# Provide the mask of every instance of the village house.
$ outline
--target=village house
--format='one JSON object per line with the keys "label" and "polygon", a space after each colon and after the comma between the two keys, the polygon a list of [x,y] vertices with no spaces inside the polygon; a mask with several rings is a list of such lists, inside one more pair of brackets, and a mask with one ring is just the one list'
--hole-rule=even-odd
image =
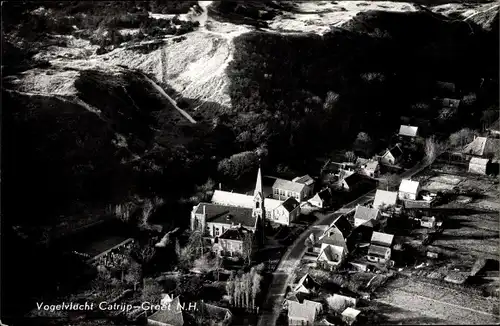
{"label": "village house", "polygon": [[289,305],[289,302],[293,302],[302,303],[307,296],[309,295],[299,292],[294,293],[296,292],[289,291],[291,292],[288,292],[283,302],[283,309],[287,310]]}
{"label": "village house", "polygon": [[441,101],[441,106],[444,108],[450,108],[455,109],[459,108],[460,104],[461,101],[458,99],[447,98],[443,98]]}
{"label": "village house", "polygon": [[398,135],[401,140],[415,141],[415,140],[418,136],[418,126],[402,125],[401,124]]}
{"label": "village house", "polygon": [[306,274],[302,277],[301,277],[297,283],[294,288],[294,292],[297,293],[309,294],[318,290],[320,287],[319,283],[314,280],[309,274]]}
{"label": "village house", "polygon": [[393,191],[389,191],[378,189],[377,189],[374,200],[373,205],[374,208],[379,209],[390,206],[395,206],[397,203],[398,196],[398,192]]}
{"label": "village house", "polygon": [[[300,205],[293,200],[283,200],[285,201],[269,198],[267,198],[263,195],[265,203],[265,209],[264,211],[265,219],[281,224],[288,225],[294,221],[300,214]],[[219,206],[243,208],[253,210],[255,203],[255,196],[230,192],[218,190],[215,190],[211,200],[211,203]],[[257,177],[256,190],[258,187],[260,193],[264,194],[262,183],[261,171],[259,168]]]}
{"label": "village house", "polygon": [[373,232],[369,250],[368,249],[367,259],[372,262],[384,264],[390,260],[391,256],[391,249],[394,237],[395,235],[378,232]]}
{"label": "village house", "polygon": [[470,161],[469,160],[469,165],[468,172],[478,174],[486,175],[488,170],[488,167],[491,161],[490,159],[477,157],[472,157]]}
{"label": "village house", "polygon": [[357,322],[360,311],[356,309],[349,307],[342,312],[342,321],[348,325],[353,325]]}
{"label": "village house", "polygon": [[341,163],[335,162],[328,160],[322,168],[321,173],[323,176],[327,174],[332,175],[338,177],[344,176],[345,177],[349,175],[354,173],[356,168],[356,164],[351,162],[345,162]]}
{"label": "village house", "polygon": [[[334,295],[326,300],[330,303],[328,304],[334,304],[332,305],[339,308],[333,310],[336,311],[334,312],[340,313],[347,307],[356,307],[357,303],[357,299],[351,297],[338,294],[334,294]],[[340,311],[337,309],[341,309]]]}
{"label": "village house", "polygon": [[293,302],[295,301],[290,301],[288,305],[288,325],[293,326],[303,326],[307,325],[314,326],[317,315],[322,311],[322,304],[320,303],[308,300],[304,300],[303,303]]}
{"label": "village house", "polygon": [[401,200],[417,200],[419,192],[420,192],[420,183],[417,181],[413,181],[409,179],[403,179],[400,184],[398,194],[398,199]]}
{"label": "village house", "polygon": [[379,162],[376,160],[371,159],[357,158],[356,164],[358,165],[360,173],[369,177],[374,178],[378,178],[378,177],[380,173],[380,169]]}
{"label": "village house", "polygon": [[319,192],[314,196],[310,199],[307,201],[312,205],[320,208],[324,208],[327,207],[331,204],[332,200],[332,194],[330,188],[325,188]]}
{"label": "village house", "polygon": [[430,228],[434,228],[436,225],[436,219],[434,216],[430,217],[426,216],[423,216],[420,220],[420,225],[423,227]]}
{"label": "village house", "polygon": [[356,208],[354,218],[354,227],[358,227],[362,225],[367,226],[372,228],[377,224],[379,220],[381,215],[379,209],[358,205]]}
{"label": "village house", "polygon": [[393,147],[389,149],[388,149],[380,155],[380,161],[382,164],[391,165],[396,165],[400,163],[403,157],[403,150],[398,144]]}
{"label": "village house", "polygon": [[303,184],[306,186],[305,198],[309,198],[313,195],[314,191],[315,181],[312,177],[308,175],[304,175],[304,176],[294,178],[293,180],[292,178],[292,182]]}
{"label": "village house", "polygon": [[500,156],[500,139],[491,138],[483,137],[476,137],[476,135],[474,139],[470,144],[466,145],[462,152],[465,155],[466,159],[470,159],[473,157],[489,158],[496,162]]}
{"label": "village house", "polygon": [[343,233],[335,226],[328,228],[325,234],[320,237],[318,241],[319,251],[320,253],[317,259],[318,266],[324,269],[328,270],[332,270],[343,262],[348,252],[347,244],[346,239],[348,234]]}
{"label": "village house", "polygon": [[184,324],[183,309],[180,303],[179,296],[175,298],[167,304],[168,309],[161,309],[156,312],[147,318],[147,326],[183,326]]}
{"label": "village house", "polygon": [[495,136],[496,138],[499,134],[500,136],[500,119],[498,119],[487,128],[486,129],[489,133],[491,136]]}
{"label": "village house", "polygon": [[373,184],[374,181],[364,176],[357,173],[353,173],[341,179],[340,182],[339,187],[340,185],[341,190],[346,191],[354,192],[362,188],[362,187],[366,187]]}
{"label": "village house", "polygon": [[303,183],[299,183],[283,179],[276,179],[276,180],[272,187],[273,193],[273,198],[279,200],[285,200],[290,197],[294,197],[297,201],[301,202],[308,198],[308,196],[310,193],[310,188]]}
{"label": "village house", "polygon": [[250,231],[242,227],[238,228],[231,228],[227,230],[218,238],[218,243],[214,244],[213,251],[216,252],[219,256],[234,257],[243,257],[244,244],[245,238],[250,236],[253,241],[253,233]]}

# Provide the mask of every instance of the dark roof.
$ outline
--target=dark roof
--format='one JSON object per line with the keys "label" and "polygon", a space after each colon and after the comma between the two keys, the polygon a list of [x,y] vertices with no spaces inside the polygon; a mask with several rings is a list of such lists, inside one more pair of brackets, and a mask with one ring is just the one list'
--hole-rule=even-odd
{"label": "dark roof", "polygon": [[331,191],[329,188],[325,188],[319,192],[318,193],[319,198],[324,201],[328,201],[331,200],[332,196]]}
{"label": "dark roof", "polygon": [[211,321],[222,321],[226,319],[226,316],[230,317],[233,315],[232,314],[229,309],[213,305],[198,301],[196,304],[196,308],[195,313],[198,315],[202,315]]}
{"label": "dark roof", "polygon": [[204,206],[207,217],[206,215],[206,222],[209,222],[225,224],[233,224],[235,225],[240,224],[246,227],[255,227],[256,221],[256,217],[252,216],[252,208],[237,207],[227,206],[217,204],[207,203],[200,203],[196,210],[196,214],[202,214]]}
{"label": "dark roof", "polygon": [[350,188],[351,187],[359,183],[367,180],[367,178],[357,173],[354,173],[352,174],[344,179],[344,180]]}
{"label": "dark roof", "polygon": [[282,204],[285,209],[289,212],[291,212],[299,206],[299,202],[294,198],[293,197],[289,197]]}
{"label": "dark roof", "polygon": [[487,138],[484,148],[484,155],[487,157],[492,157],[496,159],[500,156],[500,139],[491,138]]}
{"label": "dark roof", "polygon": [[345,237],[343,236],[342,232],[335,227],[332,227],[326,231],[326,236],[322,238],[321,237],[320,243],[343,247],[346,243]]}
{"label": "dark roof", "polygon": [[238,240],[243,241],[246,233],[251,232],[243,228],[231,228],[227,230],[220,236],[221,239]]}
{"label": "dark roof", "polygon": [[394,158],[398,158],[402,156],[403,154],[403,152],[401,148],[397,145],[396,145],[390,149],[389,150],[391,154],[392,154]]}
{"label": "dark roof", "polygon": [[305,175],[301,177],[298,177],[292,180],[294,182],[304,184],[309,186],[310,185],[314,183],[314,179],[308,175]]}
{"label": "dark roof", "polygon": [[148,320],[152,320],[174,326],[181,326],[184,324],[184,320],[180,303],[179,297],[175,297],[169,305],[167,309],[161,309],[149,317],[148,316]]}
{"label": "dark roof", "polygon": [[352,226],[350,222],[348,221],[347,216],[348,215],[343,215],[339,217],[333,222],[333,224],[342,234],[344,238],[347,238],[350,234],[352,230]]}
{"label": "dark roof", "polygon": [[309,274],[305,274],[299,281],[297,284],[297,288],[301,286],[301,285],[308,289],[318,288],[319,287],[319,283],[316,282]]}
{"label": "dark roof", "polygon": [[460,100],[459,99],[455,99],[445,98],[443,99],[442,100],[442,106],[452,108],[458,108],[460,104]]}
{"label": "dark roof", "polygon": [[491,124],[488,128],[490,130],[499,131],[500,129],[500,119],[497,119],[496,121]]}

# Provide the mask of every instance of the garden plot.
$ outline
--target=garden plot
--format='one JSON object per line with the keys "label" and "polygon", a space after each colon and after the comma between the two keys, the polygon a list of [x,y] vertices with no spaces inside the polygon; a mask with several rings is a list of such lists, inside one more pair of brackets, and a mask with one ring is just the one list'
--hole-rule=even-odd
{"label": "garden plot", "polygon": [[425,186],[424,184],[423,188],[430,191],[435,191],[450,190],[454,187],[460,184],[464,179],[464,177],[462,177],[451,175],[438,175],[440,176],[435,176],[426,181]]}
{"label": "garden plot", "polygon": [[396,312],[401,315],[401,310],[411,312],[417,312],[424,315],[420,322],[434,324],[443,324],[444,319],[445,323],[466,324],[489,324],[498,323],[500,318],[494,310],[498,304],[498,300],[484,298],[444,287],[404,278],[399,278],[389,284],[385,290],[377,296],[376,302],[398,308]]}

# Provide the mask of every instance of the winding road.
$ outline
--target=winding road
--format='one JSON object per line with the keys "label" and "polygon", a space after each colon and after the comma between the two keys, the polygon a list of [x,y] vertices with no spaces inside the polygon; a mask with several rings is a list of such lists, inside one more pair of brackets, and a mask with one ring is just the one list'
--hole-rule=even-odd
{"label": "winding road", "polygon": [[[287,285],[294,281],[292,279],[292,271],[298,267],[300,261],[306,250],[305,240],[311,233],[318,237],[328,228],[335,219],[354,210],[358,204],[364,204],[372,200],[377,190],[372,190],[340,208],[334,212],[327,214],[315,214],[320,218],[301,234],[285,253],[272,276],[272,280],[262,307],[261,313],[257,326],[268,326],[275,325],[281,311]],[[415,166],[399,175],[401,179],[411,177],[426,168],[430,164],[423,162],[418,162]]]}

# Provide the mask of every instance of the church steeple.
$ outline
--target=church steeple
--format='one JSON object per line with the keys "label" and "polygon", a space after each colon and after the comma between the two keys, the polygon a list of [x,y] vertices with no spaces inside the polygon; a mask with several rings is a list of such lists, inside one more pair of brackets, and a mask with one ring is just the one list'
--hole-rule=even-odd
{"label": "church steeple", "polygon": [[259,165],[259,167],[257,177],[256,184],[254,192],[254,200],[259,196],[263,196],[262,180],[261,173],[261,169]]}
{"label": "church steeple", "polygon": [[254,205],[253,209],[252,214],[256,219],[256,231],[259,245],[262,245],[264,241],[264,226],[266,217],[266,213],[264,203],[264,196],[262,184],[262,178],[260,165],[258,170],[256,183],[254,193]]}

